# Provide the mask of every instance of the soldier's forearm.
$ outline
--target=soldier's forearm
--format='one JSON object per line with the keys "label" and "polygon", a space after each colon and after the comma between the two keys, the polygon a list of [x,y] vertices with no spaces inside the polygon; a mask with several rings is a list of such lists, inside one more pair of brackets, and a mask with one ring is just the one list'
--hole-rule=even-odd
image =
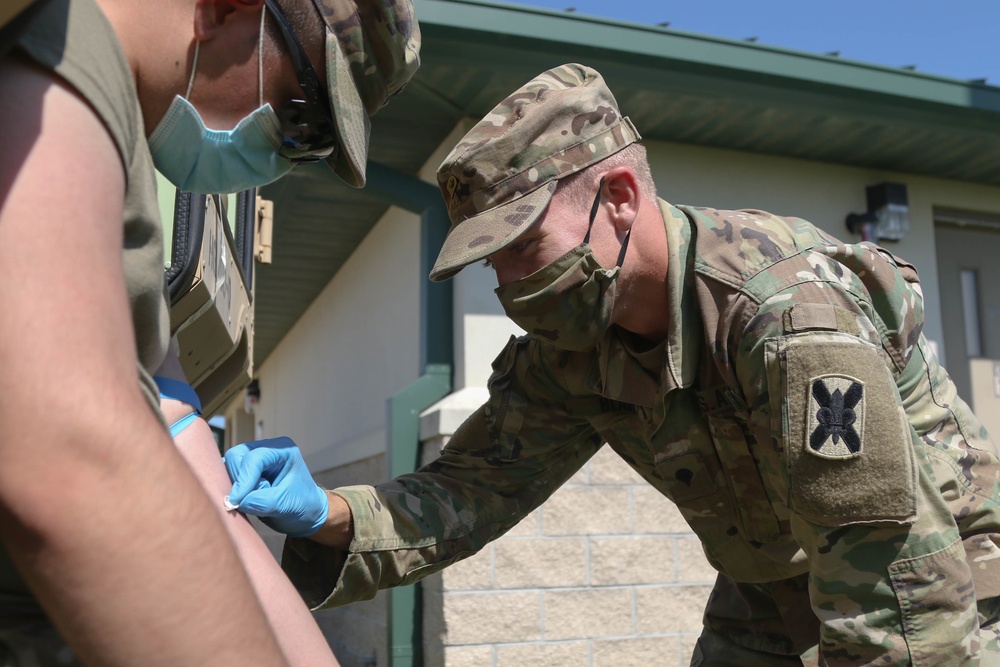
{"label": "soldier's forearm", "polygon": [[353,517],[349,506],[343,498],[335,493],[327,491],[329,502],[328,518],[324,526],[309,538],[319,543],[338,549],[346,551],[354,537]]}

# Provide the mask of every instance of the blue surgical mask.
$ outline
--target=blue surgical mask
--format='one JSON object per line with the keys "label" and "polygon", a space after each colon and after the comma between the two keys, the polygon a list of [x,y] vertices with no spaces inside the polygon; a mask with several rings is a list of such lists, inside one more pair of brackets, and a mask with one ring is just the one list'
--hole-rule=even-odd
{"label": "blue surgical mask", "polygon": [[186,98],[190,96],[198,61],[199,45],[196,41],[191,75],[185,97],[176,96],[149,139],[149,146],[156,168],[181,191],[205,194],[230,194],[271,183],[290,171],[293,163],[277,154],[282,136],[280,122],[270,105],[262,102],[262,66],[259,66],[259,107],[230,130],[213,130],[206,127],[199,113]]}

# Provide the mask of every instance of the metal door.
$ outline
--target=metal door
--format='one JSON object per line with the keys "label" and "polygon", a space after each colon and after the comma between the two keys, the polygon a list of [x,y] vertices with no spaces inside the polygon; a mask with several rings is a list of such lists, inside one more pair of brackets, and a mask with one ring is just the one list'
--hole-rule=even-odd
{"label": "metal door", "polygon": [[1000,215],[995,220],[983,215],[942,212],[937,215],[936,232],[936,245],[944,335],[944,362],[961,395],[973,408],[995,438],[1000,434]]}

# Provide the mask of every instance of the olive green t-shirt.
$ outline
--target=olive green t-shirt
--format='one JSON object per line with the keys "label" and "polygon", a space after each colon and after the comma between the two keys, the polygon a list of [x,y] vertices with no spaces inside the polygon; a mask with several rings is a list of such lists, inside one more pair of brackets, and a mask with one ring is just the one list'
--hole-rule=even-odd
{"label": "olive green t-shirt", "polygon": [[[158,393],[151,377],[162,361],[169,339],[169,319],[163,265],[163,235],[157,201],[155,171],[146,140],[141,111],[132,73],[114,30],[94,0],[52,0],[49,6],[19,40],[20,52],[58,75],[86,100],[103,123],[117,148],[126,184],[123,221],[124,238],[122,258],[138,356],[137,381],[144,395],[158,415]],[[36,606],[4,552],[0,551],[0,620],[12,612],[15,616],[32,613]],[[71,211],[67,211],[67,224],[77,224]]]}

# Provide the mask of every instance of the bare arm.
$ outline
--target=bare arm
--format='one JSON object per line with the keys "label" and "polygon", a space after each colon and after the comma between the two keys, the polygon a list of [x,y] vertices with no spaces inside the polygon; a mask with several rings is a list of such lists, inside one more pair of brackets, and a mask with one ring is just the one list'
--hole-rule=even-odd
{"label": "bare arm", "polygon": [[88,106],[47,73],[9,61],[0,62],[0,143],[6,147],[0,157],[0,461],[0,539],[48,614],[85,665],[158,665],[286,664],[219,518],[138,389],[135,348],[121,260],[124,179],[119,158],[108,135]]}
{"label": "bare arm", "polygon": [[[231,482],[219,455],[215,440],[207,423],[198,418],[173,439],[177,447],[194,472],[215,507],[236,547],[238,554],[282,648],[292,667],[336,667],[338,664],[319,628],[302,599],[245,516],[237,512],[226,512],[223,507],[223,499],[231,488]],[[190,413],[192,407],[177,400],[161,399],[161,405],[170,424]],[[183,374],[172,351],[164,365],[156,374],[183,381]]]}

